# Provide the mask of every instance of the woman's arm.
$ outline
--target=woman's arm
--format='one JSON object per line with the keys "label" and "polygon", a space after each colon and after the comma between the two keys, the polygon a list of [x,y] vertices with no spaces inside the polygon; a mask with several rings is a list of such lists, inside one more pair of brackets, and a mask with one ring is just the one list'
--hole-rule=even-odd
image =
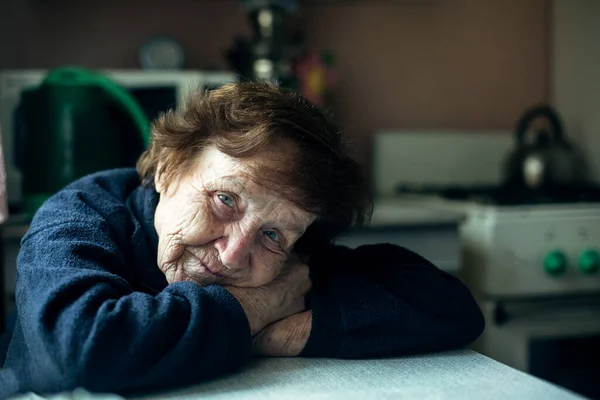
{"label": "woman's arm", "polygon": [[241,305],[225,288],[214,286],[203,288],[191,282],[173,283],[156,295],[134,291],[128,279],[131,272],[111,233],[111,228],[99,217],[95,220],[89,215],[85,222],[74,221],[55,224],[37,224],[36,231],[24,239],[19,257],[17,291],[18,322],[5,366],[12,369],[20,381],[20,389],[47,393],[72,389],[81,386],[93,391],[125,392],[167,388],[192,383],[236,368],[248,361],[251,355],[251,337],[248,322]]}
{"label": "woman's arm", "polygon": [[483,332],[484,320],[481,311],[467,288],[456,278],[438,269],[417,254],[397,246],[383,244],[371,246],[362,246],[355,250],[337,246],[329,248],[311,258],[311,277],[313,281],[313,288],[308,297],[310,312],[302,313],[267,327],[254,341],[254,353],[268,355],[300,355],[310,357],[358,358],[362,357],[410,354],[444,350],[465,346],[477,338]]}

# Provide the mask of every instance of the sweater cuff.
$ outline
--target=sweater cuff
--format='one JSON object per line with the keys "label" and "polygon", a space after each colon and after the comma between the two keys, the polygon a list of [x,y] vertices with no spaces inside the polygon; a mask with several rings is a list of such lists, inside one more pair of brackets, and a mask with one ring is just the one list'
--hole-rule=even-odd
{"label": "sweater cuff", "polygon": [[252,355],[252,337],[248,320],[246,315],[239,301],[226,289],[220,286],[213,285],[203,288],[207,290],[218,303],[227,313],[226,319],[228,322],[229,328],[232,335],[230,342],[230,347],[228,353],[227,365],[242,365],[251,359]]}
{"label": "sweater cuff", "polygon": [[18,381],[12,369],[4,368],[0,370],[0,399],[9,398],[7,397],[15,395],[20,392]]}
{"label": "sweater cuff", "polygon": [[306,344],[303,350],[300,354],[301,357],[328,357],[333,358],[337,356],[342,336],[341,317],[339,307],[332,298],[325,293],[312,291],[308,293],[307,302],[307,306],[312,310],[312,325],[310,334]]}

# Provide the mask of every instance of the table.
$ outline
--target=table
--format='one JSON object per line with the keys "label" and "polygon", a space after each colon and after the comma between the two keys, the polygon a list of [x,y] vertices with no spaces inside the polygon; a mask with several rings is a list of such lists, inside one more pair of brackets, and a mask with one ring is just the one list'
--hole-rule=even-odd
{"label": "table", "polygon": [[[190,400],[194,399],[211,400],[289,400],[293,399],[312,400],[390,400],[417,399],[421,400],[446,399],[464,399],[575,400],[583,398],[571,392],[509,367],[468,349],[408,357],[361,360],[316,359],[294,358],[275,358],[257,359],[238,372],[191,387],[177,390],[130,398],[132,400]],[[108,394],[91,394],[81,389],[73,392],[44,397],[28,394],[16,397],[11,400],[124,400],[119,396]]]}
{"label": "table", "polygon": [[166,399],[171,400],[197,399],[208,400],[245,400],[330,399],[335,400],[396,399],[539,399],[548,400],[557,399],[574,400],[582,397],[502,364],[468,349],[456,351],[398,358],[355,360],[288,358],[256,359],[239,372],[189,388],[153,395],[133,398],[137,400]]}

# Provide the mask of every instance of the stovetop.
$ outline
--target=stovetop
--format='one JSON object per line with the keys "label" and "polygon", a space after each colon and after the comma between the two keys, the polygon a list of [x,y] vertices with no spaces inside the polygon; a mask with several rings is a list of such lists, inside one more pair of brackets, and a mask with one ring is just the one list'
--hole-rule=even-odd
{"label": "stovetop", "polygon": [[508,186],[486,185],[468,186],[450,185],[446,186],[440,185],[424,185],[420,186],[410,185],[397,185],[397,193],[401,194],[424,195],[434,195],[447,200],[474,202],[487,205],[509,206],[520,205],[564,204],[573,203],[600,203],[600,185],[592,184],[578,184],[576,185],[563,185],[536,190],[517,188]]}

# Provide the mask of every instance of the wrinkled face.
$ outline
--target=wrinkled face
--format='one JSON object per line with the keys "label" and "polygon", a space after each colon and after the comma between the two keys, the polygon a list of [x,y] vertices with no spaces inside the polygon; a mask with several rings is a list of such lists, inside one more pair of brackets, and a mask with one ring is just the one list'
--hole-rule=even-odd
{"label": "wrinkled face", "polygon": [[291,253],[294,244],[314,220],[315,216],[282,199],[278,194],[259,185],[251,177],[261,159],[260,155],[250,160],[240,160],[232,158],[211,147],[204,151],[191,171],[165,189],[158,177],[155,182],[160,198],[155,215],[155,225],[159,239],[157,262],[169,283],[188,280],[204,285],[214,284],[247,287],[261,286],[273,280],[279,273],[285,261]]}

